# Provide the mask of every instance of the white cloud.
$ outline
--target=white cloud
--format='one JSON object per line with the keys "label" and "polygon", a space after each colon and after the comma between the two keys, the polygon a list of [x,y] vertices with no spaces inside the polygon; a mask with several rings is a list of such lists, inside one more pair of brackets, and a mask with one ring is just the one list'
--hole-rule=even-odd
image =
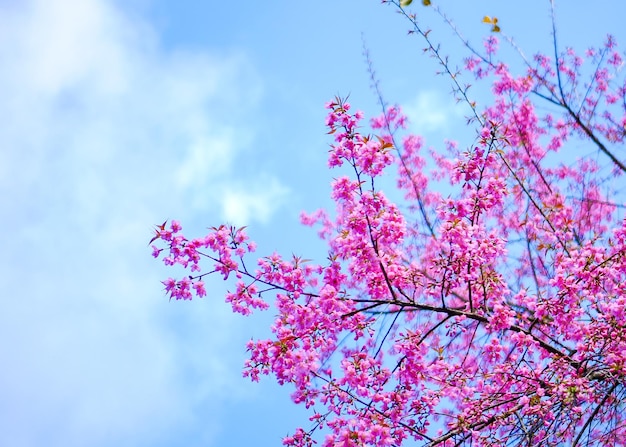
{"label": "white cloud", "polygon": [[287,193],[287,189],[274,179],[261,179],[256,182],[254,190],[240,185],[232,185],[225,189],[221,194],[222,198],[223,214],[228,222],[236,226],[242,226],[254,221],[267,222],[273,213],[281,204]]}
{"label": "white cloud", "polygon": [[[197,408],[218,410],[220,396],[234,394],[240,379],[223,376],[225,365],[235,363],[229,348],[240,324],[222,304],[201,302],[175,306],[166,301],[158,280],[167,273],[149,257],[150,224],[165,218],[199,219],[212,209],[222,218],[267,221],[284,189],[274,178],[233,179],[233,164],[239,150],[252,139],[251,129],[241,126],[243,111],[260,96],[259,82],[243,54],[219,58],[206,53],[165,51],[149,24],[133,19],[105,0],[41,0],[0,4],[0,119],[0,193],[3,198],[0,218],[3,241],[0,281],[4,285],[0,307],[0,355],[4,365],[0,374],[1,446],[157,445],[185,432],[202,416],[202,442],[209,442],[220,418],[207,421]],[[215,191],[237,191],[231,195],[211,193]],[[264,190],[256,186],[261,181],[270,186]],[[212,299],[221,299],[217,289]]]}
{"label": "white cloud", "polygon": [[452,129],[451,123],[457,123],[459,117],[463,116],[463,108],[453,102],[453,98],[444,96],[439,91],[433,90],[421,90],[410,103],[403,105],[403,110],[409,119],[411,130],[417,134],[421,134],[435,132],[450,132]]}

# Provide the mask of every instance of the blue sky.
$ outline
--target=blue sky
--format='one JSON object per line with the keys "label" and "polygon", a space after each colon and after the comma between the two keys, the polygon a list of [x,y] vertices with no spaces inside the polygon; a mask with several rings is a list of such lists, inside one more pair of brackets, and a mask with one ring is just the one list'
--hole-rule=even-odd
{"label": "blue sky", "polygon": [[[255,385],[240,377],[247,339],[266,336],[271,314],[247,318],[231,315],[223,300],[224,284],[212,281],[207,299],[183,303],[168,302],[159,281],[171,273],[151,258],[147,242],[154,224],[177,217],[189,233],[200,234],[204,228],[226,221],[248,225],[262,255],[276,250],[319,258],[325,254],[313,231],[298,226],[298,212],[326,206],[331,174],[325,169],[328,139],[323,126],[323,104],[337,94],[350,96],[352,104],[371,115],[379,113],[362,54],[362,40],[366,42],[388,101],[402,104],[413,120],[412,130],[426,135],[429,144],[440,146],[444,138],[467,139],[463,109],[454,105],[446,79],[434,77],[435,64],[421,54],[422,43],[406,35],[407,23],[377,0],[344,0],[240,2],[184,0],[0,0],[0,191],[2,199],[0,281],[4,286],[0,301],[0,445],[16,447],[43,446],[278,446],[281,438],[306,419],[302,410],[289,403],[289,390],[276,387],[269,378]],[[448,10],[474,43],[489,31],[479,20],[486,14],[498,16],[502,25],[530,54],[548,44],[547,1],[512,2],[447,0]],[[624,43],[622,22],[626,7],[617,1],[569,1],[558,2],[561,40],[578,47],[597,42],[610,30]],[[455,58],[460,54],[449,31],[416,1],[415,8]]]}

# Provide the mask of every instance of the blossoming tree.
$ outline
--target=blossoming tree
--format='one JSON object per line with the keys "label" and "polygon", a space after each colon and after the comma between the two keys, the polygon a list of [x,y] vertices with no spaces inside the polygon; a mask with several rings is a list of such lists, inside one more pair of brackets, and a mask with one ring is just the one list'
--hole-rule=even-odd
{"label": "blossoming tree", "polygon": [[[469,46],[463,73],[455,73],[404,2],[386,1],[403,14],[451,79],[457,97],[467,105],[477,138],[460,146],[449,142],[444,152],[425,151],[421,137],[405,133],[405,119],[399,108],[383,106],[383,115],[370,121],[368,132],[362,116],[340,97],[328,103],[329,167],[346,171],[331,184],[335,212],[321,210],[301,217],[304,224],[320,226],[319,236],[328,247],[328,259],[320,264],[276,254],[250,259],[256,248],[243,229],[220,225],[198,239],[185,237],[178,222],[157,226],[152,254],[191,270],[189,276],[163,281],[170,298],[185,299],[206,295],[204,280],[207,275],[221,275],[233,285],[225,300],[242,315],[269,308],[276,313],[271,339],[251,341],[244,374],[254,380],[265,374],[293,387],[293,401],[310,409],[310,421],[282,441],[286,446],[309,446],[320,440],[324,446],[389,446],[412,445],[445,446],[626,446],[626,222],[623,217],[625,184],[626,84],[618,74],[623,62],[613,39],[579,57],[572,49],[559,50],[555,32],[554,53],[525,60],[525,71],[515,75],[498,57],[495,32],[480,51]],[[460,75],[491,84],[492,103],[479,109]],[[383,175],[394,171],[405,201],[393,203],[379,186]],[[485,18],[498,32],[497,19]]]}

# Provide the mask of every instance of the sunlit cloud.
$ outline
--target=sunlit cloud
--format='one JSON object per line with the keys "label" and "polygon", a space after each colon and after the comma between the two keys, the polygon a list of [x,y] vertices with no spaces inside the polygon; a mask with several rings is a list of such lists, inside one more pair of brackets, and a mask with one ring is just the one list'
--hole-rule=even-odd
{"label": "sunlit cloud", "polygon": [[0,118],[0,192],[4,200],[0,214],[3,242],[0,278],[4,286],[0,309],[0,354],[5,365],[0,373],[0,419],[4,421],[0,444],[14,446],[101,446],[168,445],[201,419],[198,444],[208,445],[219,425],[219,399],[239,395],[240,378],[224,375],[225,365],[240,363],[229,348],[240,324],[225,306],[190,303],[186,306],[169,305],[158,282],[163,273],[149,257],[150,225],[172,217],[199,221],[210,209],[221,219],[268,221],[285,189],[268,174],[249,179],[238,178],[234,165],[240,150],[254,137],[254,129],[240,123],[262,94],[262,85],[244,54],[216,56],[209,53],[165,50],[151,25],[103,0],[57,1],[38,0],[0,4]]}
{"label": "sunlit cloud", "polygon": [[434,90],[423,90],[418,92],[414,99],[408,103],[403,105],[403,110],[410,122],[410,130],[417,134],[421,134],[437,132],[447,133],[451,131],[458,122],[458,118],[463,116],[464,111],[462,107],[455,103],[453,99],[449,96],[444,96],[441,92]]}
{"label": "sunlit cloud", "polygon": [[222,197],[223,214],[227,221],[237,226],[247,225],[251,222],[256,221],[267,223],[271,216],[286,198],[288,190],[275,179],[261,179],[255,184],[253,189],[239,185],[233,185],[224,190]]}

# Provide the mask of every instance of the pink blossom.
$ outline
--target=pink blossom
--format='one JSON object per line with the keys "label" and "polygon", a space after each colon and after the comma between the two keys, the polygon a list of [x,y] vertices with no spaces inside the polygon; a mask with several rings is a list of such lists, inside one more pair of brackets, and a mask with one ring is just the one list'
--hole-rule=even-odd
{"label": "pink blossom", "polygon": [[[184,272],[179,278],[163,280],[166,295],[177,300],[206,296],[205,278],[216,273],[230,285],[225,298],[235,312],[244,315],[271,308],[274,319],[267,339],[250,340],[243,375],[256,382],[266,374],[292,389],[291,398],[310,412],[310,431],[299,428],[283,439],[283,446],[310,447],[319,440],[323,446],[495,446],[626,445],[626,419],[623,400],[626,375],[626,225],[623,196],[626,87],[620,70],[623,61],[613,38],[580,56],[572,47],[550,56],[537,54],[516,71],[499,59],[498,40],[490,35],[482,49],[473,49],[460,73],[453,70],[427,32],[421,32],[416,16],[405,16],[429,45],[427,51],[442,64],[458,97],[473,114],[467,123],[475,132],[470,140],[443,143],[443,150],[427,148],[424,138],[407,132],[407,121],[400,107],[388,106],[366,126],[363,114],[338,97],[326,104],[330,147],[328,168],[341,170],[330,185],[334,210],[322,209],[299,217],[304,225],[317,227],[328,255],[320,264],[303,256],[273,253],[250,260],[257,247],[244,228],[222,225],[197,238],[188,239],[177,221],[156,226],[151,255]],[[465,74],[490,87],[490,100],[479,106],[459,80]],[[392,177],[400,193],[387,188]]]}

